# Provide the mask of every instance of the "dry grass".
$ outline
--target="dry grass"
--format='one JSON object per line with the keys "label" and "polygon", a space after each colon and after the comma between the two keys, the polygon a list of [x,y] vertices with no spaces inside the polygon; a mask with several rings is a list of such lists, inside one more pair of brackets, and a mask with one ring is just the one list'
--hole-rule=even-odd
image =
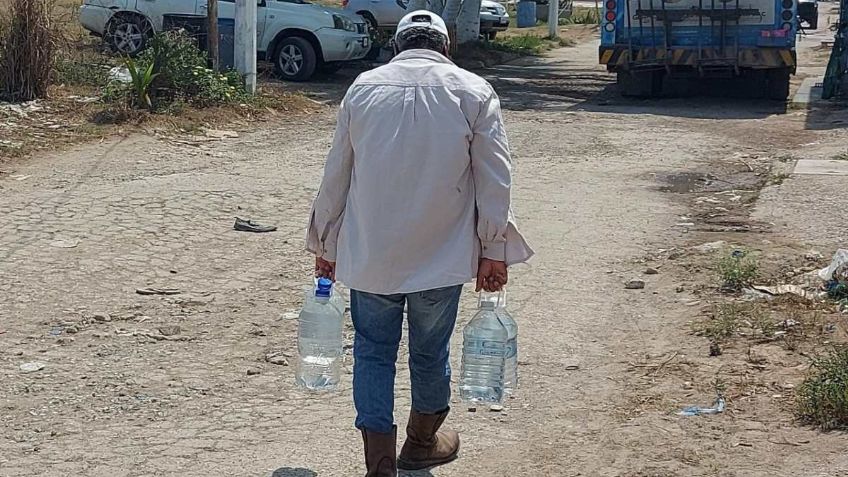
{"label": "dry grass", "polygon": [[52,16],[52,5],[49,0],[11,0],[11,4],[0,14],[0,96],[11,101],[27,101],[46,97],[53,69],[54,56],[57,45],[57,35]]}

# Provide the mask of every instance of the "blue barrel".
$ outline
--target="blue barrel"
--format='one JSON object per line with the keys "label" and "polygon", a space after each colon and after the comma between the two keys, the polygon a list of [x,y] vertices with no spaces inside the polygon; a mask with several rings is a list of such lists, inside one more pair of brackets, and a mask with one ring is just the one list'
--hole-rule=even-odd
{"label": "blue barrel", "polygon": [[235,19],[218,18],[219,49],[219,67],[220,71],[225,71],[229,69],[233,69],[235,65],[234,57],[235,29]]}
{"label": "blue barrel", "polygon": [[537,23],[536,11],[537,5],[535,1],[529,1],[526,0],[517,2],[517,24],[518,28],[528,28],[535,27]]}

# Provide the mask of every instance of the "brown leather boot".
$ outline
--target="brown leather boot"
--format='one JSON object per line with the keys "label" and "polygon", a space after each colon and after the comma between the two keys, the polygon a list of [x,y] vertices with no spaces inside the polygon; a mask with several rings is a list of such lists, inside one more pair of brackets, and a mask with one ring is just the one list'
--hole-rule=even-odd
{"label": "brown leather boot", "polygon": [[440,413],[429,415],[411,411],[407,431],[407,439],[402,448],[398,462],[398,468],[405,470],[416,470],[425,469],[448,463],[456,459],[459,451],[460,441],[458,433],[450,430],[438,431],[450,411],[449,408]]}
{"label": "brown leather boot", "polygon": [[397,477],[397,461],[396,438],[397,430],[395,426],[392,432],[387,434],[379,433],[363,430],[362,433],[364,445],[366,466],[367,472],[365,477]]}

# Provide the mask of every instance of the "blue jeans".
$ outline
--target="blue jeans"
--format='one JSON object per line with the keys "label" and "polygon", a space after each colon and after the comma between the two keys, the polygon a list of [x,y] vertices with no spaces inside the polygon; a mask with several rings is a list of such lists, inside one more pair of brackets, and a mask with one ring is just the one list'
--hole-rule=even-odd
{"label": "blue jeans", "polygon": [[397,355],[402,333],[404,303],[407,303],[409,336],[409,363],[412,393],[412,408],[419,413],[434,414],[449,408],[451,370],[449,360],[450,340],[455,324],[462,285],[448,287],[409,294],[380,295],[351,290],[351,312],[355,329],[353,390],[355,407],[357,412],[356,427],[379,433],[389,433],[393,430],[394,390]]}

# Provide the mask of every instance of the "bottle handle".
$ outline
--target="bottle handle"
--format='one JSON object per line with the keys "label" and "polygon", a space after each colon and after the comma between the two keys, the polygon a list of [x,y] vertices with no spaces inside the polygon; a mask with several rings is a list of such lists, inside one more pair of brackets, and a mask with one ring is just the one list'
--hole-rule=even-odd
{"label": "bottle handle", "polygon": [[[497,299],[495,302],[495,308],[500,308],[505,302],[505,289],[501,288],[497,295]],[[492,295],[487,292],[482,291],[478,293],[478,304],[483,302],[483,294]]]}

